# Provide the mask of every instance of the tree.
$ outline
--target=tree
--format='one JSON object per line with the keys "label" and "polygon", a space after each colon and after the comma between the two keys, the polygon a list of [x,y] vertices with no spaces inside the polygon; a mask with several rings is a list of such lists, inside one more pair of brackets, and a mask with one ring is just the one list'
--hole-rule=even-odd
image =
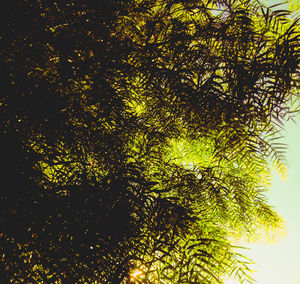
{"label": "tree", "polygon": [[299,88],[299,32],[297,19],[287,20],[288,11],[272,9],[250,0],[186,1],[175,0],[111,1],[76,0],[60,1],[15,0],[3,11],[1,27],[2,32],[1,77],[3,81],[1,99],[1,218],[1,267],[5,283],[207,283],[221,283],[226,275],[235,274],[239,279],[251,282],[247,259],[237,253],[231,242],[232,236],[254,237],[261,228],[267,231],[280,225],[281,219],[267,204],[265,195],[271,162],[284,172],[282,146],[278,141],[281,122],[291,116],[296,108],[291,106],[295,99],[295,88]]}

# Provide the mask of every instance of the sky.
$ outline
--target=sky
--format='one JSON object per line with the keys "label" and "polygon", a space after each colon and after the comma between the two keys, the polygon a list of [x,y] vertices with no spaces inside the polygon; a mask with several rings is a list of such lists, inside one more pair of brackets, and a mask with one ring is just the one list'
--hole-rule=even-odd
{"label": "sky", "polygon": [[[294,123],[290,121],[284,124],[284,137],[282,140],[287,146],[286,155],[288,166],[288,174],[284,181],[279,174],[274,171],[272,185],[270,191],[267,196],[270,204],[284,219],[286,228],[286,235],[281,238],[277,243],[267,243],[263,241],[253,244],[241,244],[251,249],[241,252],[253,260],[256,264],[251,267],[255,270],[254,275],[257,284],[300,284],[300,192],[300,114]],[[224,284],[235,284],[240,283],[233,280],[229,280]]]}
{"label": "sky", "polygon": [[300,118],[298,117],[295,125],[292,121],[285,123],[285,137],[283,140],[287,145],[288,148],[286,154],[288,165],[288,174],[285,181],[279,175],[274,172],[272,185],[270,193],[268,194],[269,202],[274,208],[282,216],[285,221],[287,233],[284,237],[275,244],[258,243],[250,246],[251,250],[246,254],[253,259],[257,264],[252,267],[258,271],[254,274],[258,284],[300,284],[300,192]]}

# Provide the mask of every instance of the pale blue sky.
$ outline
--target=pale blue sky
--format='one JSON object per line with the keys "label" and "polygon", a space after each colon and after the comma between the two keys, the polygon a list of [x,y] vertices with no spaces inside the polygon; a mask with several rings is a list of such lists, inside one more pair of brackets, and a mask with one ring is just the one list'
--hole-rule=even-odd
{"label": "pale blue sky", "polygon": [[[284,219],[286,227],[286,235],[276,243],[266,243],[263,235],[260,242],[252,244],[240,243],[239,245],[250,248],[247,250],[241,250],[240,252],[250,258],[256,263],[250,267],[257,272],[253,274],[257,284],[300,284],[300,114],[297,119],[296,124],[290,121],[284,124],[285,133],[282,142],[286,143],[288,148],[286,152],[286,157],[289,165],[287,179],[283,180],[278,173],[274,172],[272,186],[267,196],[270,204]],[[224,284],[238,284],[239,282],[230,278]]]}
{"label": "pale blue sky", "polygon": [[278,174],[274,174],[272,187],[268,196],[269,202],[284,219],[286,223],[287,235],[276,244],[271,244],[261,243],[251,245],[251,250],[247,251],[247,255],[253,259],[257,264],[252,267],[258,271],[254,274],[258,284],[300,284],[300,193],[300,118],[298,118],[296,124],[289,122],[285,125],[286,134],[283,140],[288,146],[286,155],[289,166],[287,178],[284,182]]}

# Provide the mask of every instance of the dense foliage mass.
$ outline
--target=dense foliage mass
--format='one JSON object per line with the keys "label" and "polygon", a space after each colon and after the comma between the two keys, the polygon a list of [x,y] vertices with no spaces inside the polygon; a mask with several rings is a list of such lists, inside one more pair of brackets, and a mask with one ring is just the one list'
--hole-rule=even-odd
{"label": "dense foliage mass", "polygon": [[297,21],[287,18],[288,12],[274,6],[272,10],[253,0],[130,0],[74,0],[62,1],[34,0],[14,0],[1,10],[1,69],[0,128],[1,154],[0,230],[1,270],[5,283],[220,283],[229,275],[251,282],[246,259],[236,253],[231,243],[232,238],[240,236],[253,237],[262,230],[268,231],[280,224],[280,218],[265,202],[270,161],[283,171],[281,146],[277,140],[281,122],[290,116],[299,78],[299,28]]}

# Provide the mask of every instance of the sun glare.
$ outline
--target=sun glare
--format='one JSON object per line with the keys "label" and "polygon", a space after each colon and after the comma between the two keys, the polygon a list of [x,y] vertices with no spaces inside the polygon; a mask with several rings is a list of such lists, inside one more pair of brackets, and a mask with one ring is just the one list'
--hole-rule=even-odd
{"label": "sun glare", "polygon": [[138,269],[135,269],[130,275],[130,281],[132,281],[136,280],[143,275],[143,271]]}

